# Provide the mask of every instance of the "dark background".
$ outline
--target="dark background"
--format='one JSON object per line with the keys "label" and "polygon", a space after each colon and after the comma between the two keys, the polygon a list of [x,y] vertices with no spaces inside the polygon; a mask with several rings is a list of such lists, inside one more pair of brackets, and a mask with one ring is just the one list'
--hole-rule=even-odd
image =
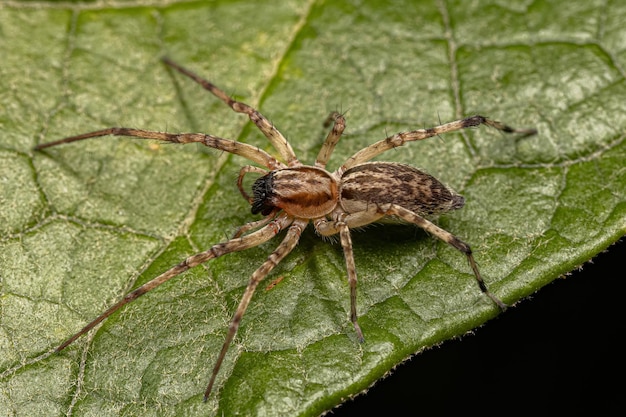
{"label": "dark background", "polygon": [[397,368],[391,376],[379,382],[364,395],[346,403],[329,414],[335,417],[378,415],[382,412],[392,415],[420,415],[429,416],[476,413],[482,415],[524,415],[533,413],[565,415],[626,415],[626,373],[622,341],[626,331],[626,316],[624,312],[625,285],[626,237],[564,279],[558,279],[527,299],[461,340],[448,341],[441,346],[424,352]]}

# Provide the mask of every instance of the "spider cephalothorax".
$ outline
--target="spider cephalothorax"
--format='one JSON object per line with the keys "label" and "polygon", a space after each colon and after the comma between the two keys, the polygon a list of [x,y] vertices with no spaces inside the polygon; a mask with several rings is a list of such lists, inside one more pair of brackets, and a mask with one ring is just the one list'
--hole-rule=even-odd
{"label": "spider cephalothorax", "polygon": [[[246,114],[269,140],[283,160],[282,162],[259,148],[239,142],[199,133],[176,134],[128,128],[110,128],[37,145],[36,150],[89,138],[111,135],[158,140],[176,143],[201,143],[209,147],[242,156],[264,167],[245,166],[241,169],[237,183],[240,193],[250,203],[253,214],[261,213],[265,218],[247,224],[239,228],[233,239],[217,244],[205,251],[193,255],[131,292],[58,347],[57,351],[62,350],[123,306],[174,277],[197,265],[229,253],[245,250],[270,240],[282,230],[287,230],[284,239],[253,274],[232,319],[225,341],[217,358],[204,397],[205,401],[210,394],[225,355],[258,284],[296,245],[304,228],[312,221],[317,233],[323,236],[339,235],[345,258],[350,292],[350,317],[359,340],[363,341],[363,335],[357,321],[356,302],[356,288],[357,278],[349,229],[366,225],[390,216],[418,226],[465,254],[481,290],[504,311],[506,305],[487,290],[468,245],[422,216],[443,213],[463,206],[464,199],[435,178],[409,165],[387,162],[368,162],[373,158],[386,151],[412,141],[422,140],[441,134],[484,124],[508,133],[535,134],[535,129],[519,130],[481,116],[474,116],[433,127],[395,134],[360,150],[332,173],[324,169],[345,128],[345,120],[341,114],[333,113],[329,119],[334,123],[313,165],[304,165],[299,161],[290,145],[279,131],[259,112],[246,104],[235,101],[214,85],[166,58],[163,63],[197,82],[237,112]],[[251,198],[243,188],[243,178],[248,172],[262,175],[253,184]]]}
{"label": "spider cephalothorax", "polygon": [[278,208],[295,217],[311,219],[326,215],[334,209],[338,202],[338,188],[337,181],[333,175],[324,169],[310,166],[291,167],[272,171],[256,180],[253,186],[253,192],[252,213],[268,215],[274,208]]}

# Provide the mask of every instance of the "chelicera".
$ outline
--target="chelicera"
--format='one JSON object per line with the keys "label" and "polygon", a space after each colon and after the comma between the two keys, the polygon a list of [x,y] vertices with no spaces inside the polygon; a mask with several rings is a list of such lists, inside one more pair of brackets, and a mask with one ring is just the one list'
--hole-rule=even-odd
{"label": "chelicera", "polygon": [[[320,236],[339,235],[345,258],[350,292],[350,315],[358,340],[364,342],[363,334],[357,320],[356,301],[357,276],[353,253],[350,229],[360,227],[390,216],[415,225],[457,249],[466,256],[481,291],[501,309],[507,306],[487,289],[468,244],[426,219],[426,216],[443,213],[460,208],[464,205],[464,198],[432,176],[412,166],[390,162],[370,162],[372,158],[408,142],[422,140],[438,135],[484,124],[506,133],[529,135],[537,133],[534,129],[518,130],[496,121],[478,115],[428,128],[394,134],[355,153],[333,172],[327,170],[326,165],[345,128],[345,119],[340,113],[332,113],[328,120],[333,124],[313,165],[305,165],[299,161],[287,140],[260,112],[244,103],[233,100],[215,85],[165,57],[162,61],[171,68],[192,79],[225,103],[236,112],[246,114],[271,143],[281,157],[281,161],[255,146],[206,134],[196,133],[177,134],[119,127],[104,129],[38,145],[36,150],[96,137],[109,136],[124,136],[178,143],[200,143],[212,148],[241,156],[261,166],[244,166],[240,172],[237,184],[240,192],[250,205],[253,214],[261,214],[264,218],[243,225],[238,229],[233,238],[189,257],[127,295],[58,347],[55,351],[61,351],[123,306],[187,270],[214,258],[260,245],[286,229],[286,235],[278,246],[252,275],[231,322],[222,348],[217,357],[204,397],[205,402],[212,390],[221,365],[247,308],[258,285],[296,245],[304,228],[311,222]],[[251,196],[244,190],[243,179],[249,173],[260,175],[254,182]]]}

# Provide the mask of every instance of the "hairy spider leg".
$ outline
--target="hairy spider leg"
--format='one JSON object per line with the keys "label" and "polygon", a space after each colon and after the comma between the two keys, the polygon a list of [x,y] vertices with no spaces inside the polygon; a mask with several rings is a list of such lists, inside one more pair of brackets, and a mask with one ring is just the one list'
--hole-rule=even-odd
{"label": "hairy spider leg", "polygon": [[316,159],[315,166],[322,168],[325,168],[326,165],[345,128],[345,119],[343,115],[337,112],[332,112],[325,123],[325,126],[329,125],[329,121],[333,121],[333,127],[329,132],[322,146]]}
{"label": "hairy spider leg", "polygon": [[458,250],[466,255],[473,272],[476,280],[481,291],[486,295],[503,311],[507,310],[507,305],[489,291],[486,286],[479,271],[476,263],[473,257],[470,246],[447,231],[437,226],[428,220],[420,216],[412,211],[397,205],[393,204],[383,213],[387,216],[396,216],[408,222],[416,225],[422,229]]}
{"label": "hairy spider leg", "polygon": [[271,221],[280,211],[280,209],[275,209],[266,216],[260,220],[247,223],[237,229],[235,233],[233,234],[232,239],[237,238],[248,232],[250,230],[256,229],[265,225]]}
{"label": "hairy spider leg", "polygon": [[258,163],[266,167],[271,170],[283,168],[286,166],[258,147],[227,139],[220,138],[212,135],[196,133],[181,133],[177,134],[162,132],[150,131],[139,129],[119,127],[114,127],[86,133],[58,140],[37,145],[34,149],[39,150],[46,148],[96,137],[111,136],[123,136],[163,141],[182,144],[193,143],[200,143],[208,147],[238,155]]}
{"label": "hairy spider leg", "polygon": [[324,218],[315,219],[314,224],[317,233],[318,233],[322,236],[332,236],[341,232],[338,223],[344,222],[350,229],[362,227],[377,221],[385,216],[385,214],[380,212],[380,210],[373,204],[369,206],[368,210],[348,214],[342,213],[342,217],[341,222],[337,220],[331,220]]}
{"label": "hairy spider leg", "polygon": [[385,216],[384,215],[370,210],[370,211],[348,214],[341,212],[335,216],[335,219],[331,221],[324,217],[320,218],[314,220],[314,227],[317,233],[323,236],[330,236],[339,234],[345,261],[350,292],[350,317],[359,341],[364,343],[364,338],[363,333],[358,323],[356,303],[357,297],[357,275],[352,242],[351,237],[350,228],[362,226],[373,222]]}
{"label": "hairy spider leg", "polygon": [[476,280],[481,291],[486,295],[504,312],[508,306],[488,290],[475,261],[470,246],[452,234],[441,228],[410,210],[398,205],[392,204],[385,204],[383,208],[373,204],[369,210],[347,215],[340,221],[330,221],[323,219],[317,219],[314,224],[317,231],[324,236],[328,236],[340,233],[345,224],[348,228],[355,228],[372,223],[386,216],[395,216],[404,220],[417,226],[463,253],[467,258]]}
{"label": "hairy spider leg", "polygon": [[257,173],[265,176],[268,172],[266,170],[253,166],[248,165],[241,168],[240,172],[238,176],[237,185],[241,195],[251,204],[253,203],[253,198],[249,196],[249,195],[245,190],[243,186],[243,182],[245,175],[252,172]]}
{"label": "hairy spider leg", "polygon": [[180,73],[192,79],[225,103],[233,110],[238,113],[242,113],[248,115],[249,119],[255,124],[271,143],[281,156],[288,166],[297,166],[301,165],[296,156],[291,146],[285,138],[274,126],[267,118],[254,108],[242,102],[235,101],[223,91],[207,80],[179,65],[165,56],[162,61],[166,64]]}
{"label": "hairy spider leg", "polygon": [[476,115],[464,119],[451,122],[430,128],[398,133],[370,145],[351,156],[337,171],[339,175],[351,168],[362,163],[366,162],[390,149],[404,145],[406,142],[422,140],[445,133],[452,132],[471,127],[475,127],[484,124],[497,129],[505,133],[517,133],[526,136],[533,135],[537,133],[536,129],[516,129],[497,121],[492,120],[480,115]]}
{"label": "hairy spider leg", "polygon": [[92,329],[105,319],[122,307],[171,279],[192,268],[208,261],[230,253],[245,250],[259,245],[269,240],[290,224],[292,220],[289,216],[283,214],[264,227],[250,234],[221,243],[215,245],[206,251],[192,255],[162,274],[151,280],[129,293],[121,300],[109,308],[103,313],[79,331],[56,348],[56,352],[61,351],[80,337]]}
{"label": "hairy spider leg", "polygon": [[357,295],[356,291],[357,287],[357,280],[356,265],[354,259],[353,248],[350,231],[348,226],[344,221],[340,221],[335,224],[339,230],[340,239],[343,249],[347,272],[348,280],[350,288],[350,316],[357,335],[358,340],[362,343],[364,342],[364,338],[363,333],[358,323],[356,304]]}
{"label": "hairy spider leg", "polygon": [[[204,395],[204,401],[207,400],[211,392],[220,368],[230,345],[237,332],[241,320],[250,302],[259,282],[263,280],[283,258],[289,254],[299,241],[301,233],[308,224],[308,220],[304,219],[295,219],[289,228],[285,237],[276,249],[269,255],[267,259],[252,275],[229,326],[227,335],[214,367],[210,380]],[[279,217],[292,219],[283,214]]]}

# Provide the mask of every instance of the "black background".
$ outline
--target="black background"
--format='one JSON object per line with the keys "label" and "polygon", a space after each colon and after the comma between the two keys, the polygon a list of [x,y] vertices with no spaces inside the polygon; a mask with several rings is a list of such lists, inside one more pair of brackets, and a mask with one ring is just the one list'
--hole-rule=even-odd
{"label": "black background", "polygon": [[626,415],[626,371],[622,341],[626,328],[626,319],[622,308],[625,283],[626,237],[564,279],[559,279],[469,335],[424,352],[398,367],[391,376],[379,382],[366,393],[344,404],[328,414],[337,417],[378,415],[382,412],[392,415],[423,415],[428,416],[476,413],[480,415],[523,415],[537,412],[564,415]]}

